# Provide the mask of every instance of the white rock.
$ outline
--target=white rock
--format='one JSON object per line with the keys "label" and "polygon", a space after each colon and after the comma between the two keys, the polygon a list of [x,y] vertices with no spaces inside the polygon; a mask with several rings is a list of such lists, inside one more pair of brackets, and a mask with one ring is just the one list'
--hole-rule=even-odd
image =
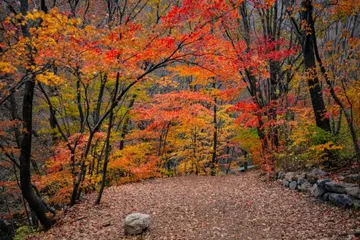
{"label": "white rock", "polygon": [[149,227],[151,222],[151,218],[150,215],[139,213],[133,213],[127,216],[126,216],[124,224],[125,233],[131,235],[138,235],[146,231]]}

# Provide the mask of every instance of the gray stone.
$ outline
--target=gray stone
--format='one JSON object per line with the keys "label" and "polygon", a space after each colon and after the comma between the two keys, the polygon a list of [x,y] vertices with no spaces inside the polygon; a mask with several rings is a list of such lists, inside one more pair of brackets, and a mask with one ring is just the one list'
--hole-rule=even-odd
{"label": "gray stone", "polygon": [[331,180],[329,179],[320,179],[318,180],[317,180],[316,184],[317,184],[322,187],[325,187],[325,185],[327,182],[331,182]]}
{"label": "gray stone", "polygon": [[282,180],[282,183],[284,187],[289,187],[289,181],[285,180]]}
{"label": "gray stone", "polygon": [[344,208],[349,208],[353,207],[354,203],[354,199],[351,197],[345,194],[331,193],[329,196],[329,201],[336,205],[337,205]]}
{"label": "gray stone", "polygon": [[314,184],[312,188],[311,186],[310,192],[312,196],[318,198],[322,197],[322,196],[326,191],[324,187],[320,185],[316,184]]}
{"label": "gray stone", "polygon": [[360,174],[349,174],[351,175],[344,176],[343,181],[349,183],[359,183],[360,181]]}
{"label": "gray stone", "polygon": [[325,201],[329,201],[330,194],[333,194],[331,192],[327,192],[323,194],[322,199]]}
{"label": "gray stone", "polygon": [[291,181],[289,184],[289,188],[293,190],[296,190],[297,186],[297,181]]}
{"label": "gray stone", "polygon": [[347,186],[345,189],[346,194],[348,194],[349,195],[357,198],[360,199],[360,188],[357,186]]}
{"label": "gray stone", "polygon": [[304,192],[309,191],[311,190],[309,189],[313,186],[307,181],[304,182],[304,183],[298,186],[298,188],[299,190]]}
{"label": "gray stone", "polygon": [[302,184],[308,181],[304,178],[299,177],[297,181],[298,186],[299,185],[303,185]]}
{"label": "gray stone", "polygon": [[139,213],[133,213],[126,216],[124,224],[125,233],[131,235],[138,235],[146,231],[149,227],[151,222],[151,218],[150,215]]}
{"label": "gray stone", "polygon": [[284,177],[285,180],[290,182],[293,181],[297,180],[297,178],[295,172],[287,172]]}
{"label": "gray stone", "polygon": [[331,180],[327,179],[318,179],[315,184],[310,188],[310,192],[313,197],[320,198],[327,192],[325,188],[325,184]]}
{"label": "gray stone", "polygon": [[328,175],[325,171],[318,169],[313,169],[310,173],[306,174],[306,178],[309,182],[313,184],[314,183],[315,183],[318,179],[326,177]]}
{"label": "gray stone", "polygon": [[325,189],[330,192],[341,193],[346,193],[346,188],[355,187],[357,186],[354,184],[341,183],[331,182],[326,182],[325,185]]}

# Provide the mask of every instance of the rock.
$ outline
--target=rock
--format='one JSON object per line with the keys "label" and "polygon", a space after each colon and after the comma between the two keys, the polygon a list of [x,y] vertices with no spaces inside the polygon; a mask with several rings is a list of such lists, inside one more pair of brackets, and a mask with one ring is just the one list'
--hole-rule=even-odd
{"label": "rock", "polygon": [[359,183],[360,181],[360,174],[349,174],[351,175],[344,176],[343,181],[349,183]]}
{"label": "rock", "polygon": [[306,175],[308,174],[304,172],[302,173],[301,173],[297,175],[297,179],[298,181],[302,179],[306,180]]}
{"label": "rock", "polygon": [[287,172],[284,177],[284,181],[285,180],[289,182],[297,180],[296,178],[296,174],[293,172]]}
{"label": "rock", "polygon": [[328,191],[338,193],[346,193],[346,188],[355,187],[357,186],[354,184],[342,183],[330,182],[326,182],[325,185],[325,189]]}
{"label": "rock", "polygon": [[289,188],[293,190],[296,190],[297,186],[297,181],[291,181],[289,184]]}
{"label": "rock", "polygon": [[345,191],[347,195],[348,194],[349,195],[357,198],[360,199],[360,188],[357,186],[349,186],[345,187]]}
{"label": "rock", "polygon": [[345,194],[331,193],[329,196],[329,201],[330,201],[335,204],[341,207],[345,208],[349,208],[353,207],[354,203],[354,202],[353,198]]}
{"label": "rock", "polygon": [[298,186],[299,185],[301,185],[306,182],[308,181],[304,178],[300,178],[300,176],[297,181]]}
{"label": "rock", "polygon": [[125,233],[131,235],[138,235],[146,231],[149,227],[151,222],[151,218],[150,215],[139,213],[133,213],[127,216],[126,216],[124,224]]}
{"label": "rock", "polygon": [[282,180],[282,183],[284,187],[289,187],[289,181],[285,180]]}
{"label": "rock", "polygon": [[298,186],[298,188],[299,190],[304,192],[309,191],[310,191],[310,189],[312,186],[309,182],[305,180],[306,181],[302,184]]}
{"label": "rock", "polygon": [[310,188],[310,192],[312,196],[318,198],[322,197],[322,195],[326,192],[325,187],[317,184],[314,184],[313,187]]}
{"label": "rock", "polygon": [[322,198],[324,201],[329,201],[329,197],[331,193],[332,194],[331,192],[327,192],[323,194],[325,195],[322,196]]}
{"label": "rock", "polygon": [[318,179],[316,183],[320,186],[325,188],[325,185],[326,183],[332,181],[329,179],[319,179],[319,181]]}
{"label": "rock", "polygon": [[327,192],[327,191],[325,187],[325,184],[331,180],[328,179],[321,179],[317,180],[315,185],[314,186],[316,185],[317,186],[315,190],[314,187],[313,187],[311,192],[314,197],[323,197],[321,196]]}
{"label": "rock", "polygon": [[313,169],[310,173],[306,174],[306,178],[309,182],[313,184],[314,183],[315,183],[318,179],[326,177],[328,175],[325,171],[318,169]]}

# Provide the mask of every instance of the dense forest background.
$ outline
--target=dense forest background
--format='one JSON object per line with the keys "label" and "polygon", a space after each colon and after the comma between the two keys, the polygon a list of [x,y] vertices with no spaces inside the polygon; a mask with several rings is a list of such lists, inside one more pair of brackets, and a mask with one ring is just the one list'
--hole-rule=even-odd
{"label": "dense forest background", "polygon": [[0,193],[0,211],[2,219],[12,219],[13,223],[37,225],[38,221],[46,228],[51,228],[53,215],[80,200],[85,193],[98,192],[96,204],[100,203],[105,186],[137,181],[150,178],[191,174],[204,175],[228,174],[246,163],[260,166],[271,178],[278,169],[293,170],[315,167],[334,169],[348,167],[357,170],[360,162],[359,132],[360,128],[360,55],[360,2],[356,0],[263,0],[182,0],[32,0],[3,0],[0,4]]}

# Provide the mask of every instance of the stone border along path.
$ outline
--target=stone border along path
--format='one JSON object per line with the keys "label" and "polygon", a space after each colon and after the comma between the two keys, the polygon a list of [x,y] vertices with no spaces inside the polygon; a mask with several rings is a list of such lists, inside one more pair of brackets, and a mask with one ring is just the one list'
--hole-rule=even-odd
{"label": "stone border along path", "polygon": [[[339,176],[336,181],[332,180],[326,172],[322,170],[318,169],[313,169],[312,171],[307,173],[303,172],[289,172],[285,173],[279,172],[276,174],[277,180],[280,183],[285,187],[287,187],[293,190],[297,190],[305,192],[309,192],[309,194],[316,198],[322,199],[324,201],[328,201],[340,207],[347,208],[353,208],[356,210],[360,210],[360,189],[359,184],[353,182],[358,182],[359,174],[352,174],[344,176]],[[344,181],[340,182],[340,178]],[[353,183],[349,183],[349,181]],[[359,233],[360,236],[360,230]]]}
{"label": "stone border along path", "polygon": [[[253,239],[350,239],[347,233],[354,232],[360,225],[359,211],[346,210],[324,203],[311,197],[306,194],[290,190],[275,182],[265,182],[259,177],[260,171],[251,171],[240,175],[208,177],[191,176],[159,179],[144,182],[111,187],[105,190],[102,203],[98,206],[93,205],[96,194],[86,196],[86,200],[67,211],[50,231],[32,237],[31,239],[59,240],[64,239],[107,239],[112,240],[127,239],[182,240]],[[136,237],[125,236],[123,226],[125,216],[133,212],[140,212],[151,215],[152,221],[150,228],[145,234]]]}

